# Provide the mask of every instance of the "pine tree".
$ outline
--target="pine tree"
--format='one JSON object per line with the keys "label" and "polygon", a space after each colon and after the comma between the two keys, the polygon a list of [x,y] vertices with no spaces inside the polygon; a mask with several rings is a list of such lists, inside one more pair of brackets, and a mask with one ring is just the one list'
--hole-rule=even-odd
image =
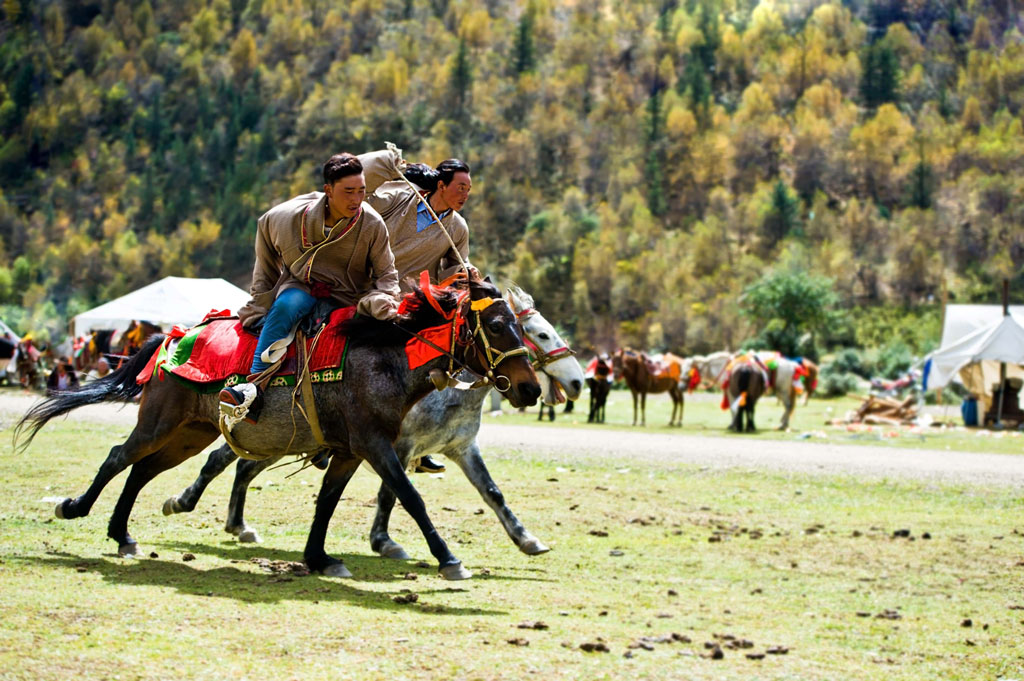
{"label": "pine tree", "polygon": [[762,231],[765,245],[768,251],[799,226],[799,200],[791,194],[791,192],[783,180],[779,179],[774,186],[771,198],[771,206],[762,224]]}
{"label": "pine tree", "polygon": [[862,102],[867,108],[874,109],[882,104],[897,101],[899,85],[899,69],[898,58],[894,50],[885,40],[866,47],[861,56],[862,68],[862,74],[859,89]]}
{"label": "pine tree", "polygon": [[513,70],[517,75],[534,70],[535,65],[535,49],[533,37],[534,23],[533,9],[532,5],[524,11],[519,20],[513,50]]}

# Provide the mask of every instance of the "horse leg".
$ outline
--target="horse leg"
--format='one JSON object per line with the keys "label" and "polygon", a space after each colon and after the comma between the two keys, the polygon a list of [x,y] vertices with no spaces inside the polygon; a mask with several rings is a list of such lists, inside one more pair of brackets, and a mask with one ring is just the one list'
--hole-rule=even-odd
{"label": "horse leg", "polygon": [[390,488],[382,482],[378,492],[377,501],[377,509],[370,535],[371,549],[383,557],[399,560],[407,560],[411,558],[402,546],[391,539],[388,532],[389,521],[396,499]]}
{"label": "horse leg", "polygon": [[746,432],[752,433],[756,432],[756,429],[754,421],[754,407],[753,400],[749,400],[748,405],[744,409],[747,415],[747,419]]}
{"label": "horse leg", "polygon": [[118,542],[120,555],[135,555],[138,551],[137,543],[128,533],[127,527],[130,514],[139,493],[144,486],[158,474],[175,466],[201,451],[213,441],[219,434],[212,426],[192,426],[183,429],[178,433],[178,437],[169,442],[153,455],[144,458],[133,465],[108,524],[108,537]]}
{"label": "horse leg", "polygon": [[631,389],[631,393],[633,402],[634,412],[633,422],[632,425],[636,427],[637,419],[638,397],[637,392]]}
{"label": "horse leg", "polygon": [[646,404],[646,400],[647,392],[640,392],[641,416],[641,426],[644,427],[646,426],[645,417]]}
{"label": "horse leg", "polygon": [[329,556],[326,552],[324,546],[328,525],[345,488],[361,462],[355,457],[336,454],[331,457],[329,467],[324,475],[320,491],[316,502],[314,518],[304,551],[304,559],[309,569],[329,576],[340,577],[348,577],[352,576],[341,560]]}
{"label": "horse leg", "polygon": [[596,419],[595,407],[596,400],[592,386],[590,390],[589,405],[589,410],[587,422],[592,424]]}
{"label": "horse leg", "polygon": [[791,393],[787,396],[780,395],[780,398],[783,403],[784,410],[778,430],[783,431],[787,430],[789,426],[789,421],[794,409],[796,399],[794,395]]}
{"label": "horse leg", "polygon": [[470,578],[471,574],[451,552],[432,524],[426,511],[424,502],[405,474],[400,461],[390,443],[382,438],[378,438],[376,442],[369,445],[365,440],[359,444],[367,448],[360,453],[395,495],[404,508],[416,522],[426,540],[432,554],[439,561],[439,572],[445,579],[454,580]]}
{"label": "horse leg", "polygon": [[182,492],[167,499],[161,509],[164,515],[192,512],[208,485],[226,469],[233,462],[238,458],[226,443],[210,454],[199,475],[193,483]]}
{"label": "horse leg", "polygon": [[527,530],[508,507],[501,491],[490,475],[476,442],[474,440],[464,452],[447,454],[449,458],[454,459],[484,500],[496,514],[508,535],[520,550],[527,555],[538,555],[551,550]]}
{"label": "horse leg", "polygon": [[236,473],[232,488],[225,524],[225,531],[238,537],[239,541],[243,543],[258,543],[262,541],[256,529],[249,526],[244,519],[244,507],[248,488],[257,475],[278,461],[281,457],[270,457],[259,461],[251,460],[240,460],[236,466]]}
{"label": "horse leg", "polygon": [[100,493],[113,478],[133,464],[163,447],[166,442],[171,438],[181,421],[180,407],[177,412],[157,414],[155,409],[146,410],[140,407],[140,416],[137,425],[123,444],[112,447],[89,487],[83,494],[75,498],[66,498],[57,504],[54,515],[61,519],[71,519],[87,516]]}

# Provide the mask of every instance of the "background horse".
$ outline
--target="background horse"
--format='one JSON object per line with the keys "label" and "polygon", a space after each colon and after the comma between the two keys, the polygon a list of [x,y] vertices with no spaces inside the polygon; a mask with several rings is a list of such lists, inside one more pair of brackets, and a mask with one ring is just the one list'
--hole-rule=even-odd
{"label": "background horse", "polygon": [[[689,358],[690,366],[699,373],[699,386],[708,389],[716,389],[722,387],[726,374],[726,369],[733,355],[727,351],[720,351],[706,355],[697,355]],[[690,368],[684,365],[684,369]]]}
{"label": "background horse", "polygon": [[612,369],[611,362],[605,353],[596,357],[588,364],[586,380],[590,396],[588,423],[605,423],[605,410],[607,398],[610,391]]}
{"label": "background horse", "polygon": [[817,386],[819,374],[819,368],[817,364],[805,357],[799,360],[806,372],[806,377],[804,381],[805,392],[804,407],[808,404],[811,397],[815,391]]}
{"label": "background horse", "polygon": [[[498,517],[509,537],[524,554],[535,555],[549,551],[548,547],[526,530],[507,505],[500,490],[489,474],[477,443],[482,413],[481,407],[491,389],[486,386],[470,390],[450,389],[429,394],[412,408],[402,422],[401,434],[394,448],[405,466],[425,454],[441,453],[456,463]],[[543,400],[550,402],[578,398],[582,387],[583,373],[567,346],[552,326],[533,307],[533,299],[516,287],[506,291],[506,298],[520,321],[541,385],[546,387]],[[259,541],[259,534],[244,520],[244,506],[247,489],[256,476],[275,462],[277,458],[261,461],[242,460],[238,461],[224,530],[235,535],[243,542]],[[166,514],[192,511],[209,483],[237,458],[228,446],[224,446],[211,454],[197,479],[183,492],[166,500],[163,509]],[[377,510],[370,536],[372,550],[387,558],[406,559],[409,554],[388,535],[389,519],[395,503],[395,495],[383,484],[378,494]]]}
{"label": "background horse", "polygon": [[612,362],[615,375],[625,380],[632,394],[634,410],[633,426],[637,421],[637,405],[639,396],[641,425],[645,425],[645,413],[646,397],[648,393],[668,392],[673,402],[673,409],[669,425],[682,425],[684,394],[679,382],[679,376],[655,375],[648,357],[642,353],[637,353],[627,349],[620,349],[613,355]]}
{"label": "background horse", "polygon": [[[736,360],[731,369],[726,393],[732,415],[732,421],[728,429],[738,433],[745,432],[755,432],[754,413],[757,401],[764,392],[765,388],[765,375],[763,370],[751,359],[743,357]],[[744,426],[744,417],[747,418]]]}
{"label": "background horse", "polygon": [[[296,428],[292,391],[277,387],[268,387],[259,423],[240,422],[231,433],[236,444],[256,459],[290,454],[298,456],[326,449],[331,455],[317,499],[314,517],[303,555],[310,570],[334,576],[351,576],[341,561],[326,554],[324,544],[328,524],[349,479],[362,461],[366,461],[413,516],[439,564],[439,573],[448,580],[470,577],[433,526],[393,447],[405,413],[437,385],[450,361],[457,362],[488,378],[507,394],[514,406],[534,404],[541,390],[527,357],[516,317],[493,284],[471,276],[468,295],[449,289],[415,289],[403,299],[403,314],[393,323],[358,316],[342,326],[348,346],[344,381],[312,384],[313,401],[320,418],[323,445],[300,420]],[[218,395],[199,393],[175,380],[150,380],[140,387],[135,379],[164,344],[163,336],[155,336],[119,370],[76,391],[55,396],[32,408],[16,427],[16,438],[29,431],[26,445],[49,420],[86,404],[130,399],[142,393],[137,425],[124,443],[113,447],[89,488],[79,498],[61,500],[54,511],[60,519],[86,516],[106,484],[124,469],[132,468],[108,525],[108,536],[118,542],[120,554],[135,554],[139,550],[127,527],[131,510],[141,489],[155,476],[203,450],[220,435]],[[454,342],[451,355],[442,354],[411,370],[405,349],[411,336],[430,328],[442,329],[449,324]]]}

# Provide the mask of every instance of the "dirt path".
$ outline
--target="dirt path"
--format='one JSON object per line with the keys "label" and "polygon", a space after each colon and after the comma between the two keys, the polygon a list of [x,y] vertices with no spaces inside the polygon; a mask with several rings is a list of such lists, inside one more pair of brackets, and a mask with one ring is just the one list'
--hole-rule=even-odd
{"label": "dirt path", "polygon": [[[953,484],[975,484],[1024,487],[1024,456],[925,450],[911,450],[867,445],[833,444],[811,441],[786,441],[757,439],[740,436],[724,436],[631,432],[601,428],[562,428],[551,425],[536,427],[506,424],[485,416],[478,441],[485,455],[488,450],[515,449],[540,455],[554,462],[563,463],[575,459],[612,459],[640,464],[646,462],[673,463],[721,468],[829,475],[847,475],[871,479],[912,479]],[[67,418],[132,426],[137,418],[137,406],[104,404],[79,408]],[[12,390],[0,391],[0,429],[7,431],[39,397]]]}

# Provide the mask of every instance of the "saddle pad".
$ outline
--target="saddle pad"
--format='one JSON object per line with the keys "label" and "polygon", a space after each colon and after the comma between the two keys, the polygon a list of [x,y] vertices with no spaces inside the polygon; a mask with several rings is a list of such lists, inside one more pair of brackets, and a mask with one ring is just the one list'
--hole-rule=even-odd
{"label": "saddle pad", "polygon": [[[167,373],[187,383],[199,392],[210,392],[245,380],[248,375],[258,341],[257,337],[245,331],[237,318],[211,320],[178,334],[172,333],[137,378],[139,384],[145,383],[155,376],[161,381]],[[307,352],[311,349],[309,366],[312,382],[328,382],[341,380],[347,339],[336,328],[340,323],[354,316],[356,307],[347,307],[332,311],[327,327],[319,334],[314,347],[314,339],[306,339]],[[269,385],[293,385],[298,368],[294,343],[288,347],[285,360]]]}

